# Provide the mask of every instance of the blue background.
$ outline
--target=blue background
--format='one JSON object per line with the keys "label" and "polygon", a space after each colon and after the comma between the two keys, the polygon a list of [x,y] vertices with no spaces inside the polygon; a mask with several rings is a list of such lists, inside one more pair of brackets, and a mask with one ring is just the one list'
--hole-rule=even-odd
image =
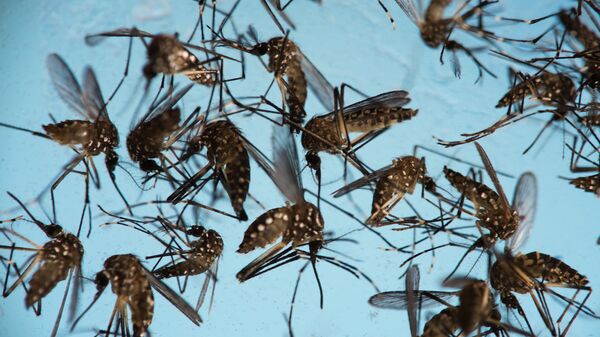
{"label": "blue background", "polygon": [[[409,106],[421,109],[417,118],[399,125],[361,150],[360,157],[374,169],[389,164],[394,157],[410,154],[414,144],[436,147],[432,136],[453,140],[463,132],[477,130],[490,124],[505,112],[492,108],[509,86],[506,63],[485,55],[481,58],[498,76],[498,80],[487,76],[476,85],[476,68],[462,55],[463,79],[454,78],[449,62],[441,67],[438,52],[422,44],[418,32],[392,0],[387,2],[399,27],[394,31],[375,0],[326,1],[320,6],[310,1],[295,1],[288,11],[298,27],[290,36],[333,84],[349,83],[371,95],[394,89],[408,89],[413,100]],[[41,125],[50,122],[48,112],[59,120],[77,118],[56,95],[44,65],[48,53],[59,52],[79,77],[87,63],[95,68],[105,97],[111,92],[123,71],[127,41],[115,38],[93,49],[82,42],[85,34],[135,25],[149,32],[177,32],[188,37],[197,16],[197,3],[190,1],[23,1],[4,1],[0,6],[0,97],[2,122],[41,130]],[[596,244],[600,214],[597,196],[577,190],[556,176],[570,175],[563,153],[561,132],[555,131],[540,152],[540,144],[525,156],[520,155],[545,121],[531,118],[481,141],[496,168],[517,175],[530,169],[537,175],[540,192],[536,222],[524,252],[537,250],[559,257],[590,278],[592,288],[600,286],[599,248]],[[225,242],[214,306],[209,314],[205,306],[201,312],[205,323],[198,329],[158,296],[151,331],[154,336],[282,336],[287,334],[285,318],[300,263],[290,265],[240,285],[234,274],[259,253],[246,256],[235,253],[247,224],[207,215],[202,224],[220,232]],[[294,328],[297,336],[388,336],[409,335],[405,312],[372,309],[366,301],[375,292],[365,281],[355,279],[343,271],[322,263],[318,265],[325,292],[325,310],[320,310],[314,277],[308,272],[303,280],[295,310]],[[73,152],[52,142],[3,128],[0,132],[3,143],[0,155],[0,190],[12,192],[26,201],[35,197],[71,157]],[[98,228],[107,218],[95,218],[92,236],[82,241],[86,248],[83,274],[92,278],[109,255],[132,252],[141,257],[161,252],[156,242],[127,228]],[[339,243],[332,247],[361,261],[352,261],[375,280],[382,290],[402,289],[404,281],[397,278],[404,272],[398,266],[408,256],[383,250],[384,244],[370,232],[362,231],[351,235],[359,244]],[[64,286],[63,282],[44,300],[44,314],[39,318],[23,307],[24,292],[20,288],[0,304],[0,336],[42,336],[50,333]],[[140,79],[145,54],[142,44],[135,40],[131,69],[125,86],[108,108],[121,134],[120,158],[128,160],[124,145],[134,104],[140,97],[130,100]],[[59,223],[69,230],[76,230],[83,200],[83,179],[71,174],[57,189]],[[263,41],[279,33],[257,1],[242,1],[234,20],[242,32],[252,22]],[[463,251],[451,248],[437,253],[433,270],[428,274],[431,254],[420,257],[422,288],[436,288]],[[501,1],[503,15],[535,18],[574,1]],[[78,326],[74,335],[93,335],[92,329],[105,328],[115,297],[109,290]],[[259,94],[272,78],[254,57],[248,57],[246,80],[234,84],[236,94]],[[235,121],[249,139],[269,153],[271,126],[259,118],[237,117]],[[284,200],[262,172],[253,167],[251,191],[267,208],[280,207]],[[104,188],[91,191],[92,202],[111,210],[122,209],[100,159],[97,163]],[[340,160],[323,155],[324,177],[324,196],[342,186]],[[121,169],[117,176],[130,200],[146,201],[170,193],[164,185],[142,195]],[[359,227],[357,223],[324,206],[326,228],[340,234]],[[197,106],[206,106],[209,89],[197,86],[182,100],[185,113]],[[362,219],[370,209],[371,195],[366,190],[352,194],[362,209],[356,211],[345,197],[337,201]],[[598,336],[599,322],[581,316],[572,328],[571,336]],[[473,144],[444,151],[449,154],[480,163]],[[498,31],[511,36],[532,36],[543,28],[503,26]],[[40,244],[47,240],[31,223],[19,222],[14,227]],[[379,231],[398,245],[409,244],[412,234],[384,229]],[[448,159],[427,156],[428,172],[437,178]],[[408,197],[426,217],[436,216],[435,210],[420,201],[418,194]],[[91,301],[95,286],[86,280],[84,293],[80,298],[80,310]],[[310,116],[326,112],[310,93],[307,107]],[[185,296],[194,303],[203,278],[197,278]],[[246,201],[250,220],[264,212],[256,203]],[[535,311],[529,310],[536,331],[548,335]],[[517,179],[501,178],[509,199]],[[0,209],[11,209],[15,204],[4,194],[0,194]],[[403,201],[393,214],[408,216],[411,212]],[[308,170],[303,175],[305,186],[314,190],[314,181]],[[600,301],[595,293],[587,304],[600,311]],[[37,204],[30,207],[40,219],[45,217]],[[483,262],[474,269],[474,275],[484,276]],[[421,328],[427,317],[440,309],[423,311]],[[68,325],[63,321],[59,335],[67,335]],[[451,162],[452,167],[466,173],[467,167]],[[531,310],[531,299],[521,295],[522,302]],[[131,165],[126,168],[139,178],[141,174]],[[357,101],[358,96],[349,93],[346,102]],[[216,204],[229,212],[228,201]],[[435,237],[436,244],[445,243],[445,236]],[[561,308],[552,302],[555,318]],[[228,72],[235,77],[238,71],[233,65]],[[139,214],[152,214],[156,209],[148,208]],[[47,197],[42,205],[47,212],[50,208]],[[461,270],[466,272],[474,257]],[[430,247],[425,242],[418,250]],[[482,44],[466,39],[471,45]]]}

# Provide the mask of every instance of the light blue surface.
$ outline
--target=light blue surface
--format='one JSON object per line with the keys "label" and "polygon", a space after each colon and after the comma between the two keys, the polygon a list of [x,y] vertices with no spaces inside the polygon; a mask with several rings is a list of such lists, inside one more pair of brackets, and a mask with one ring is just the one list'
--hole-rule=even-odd
{"label": "light blue surface", "polygon": [[[491,57],[482,57],[499,78],[486,77],[475,85],[476,71],[468,59],[462,57],[463,79],[454,78],[449,64],[439,65],[439,51],[427,48],[420,40],[416,29],[392,1],[387,1],[399,27],[394,31],[375,0],[325,1],[321,7],[310,1],[296,1],[288,10],[298,28],[290,36],[333,84],[349,83],[371,95],[394,89],[408,89],[419,114],[415,119],[399,125],[361,150],[360,157],[373,168],[385,166],[395,157],[410,154],[415,143],[435,147],[432,136],[454,140],[463,132],[478,130],[495,120],[505,111],[492,108],[508,86],[506,64]],[[195,1],[4,1],[0,6],[0,97],[2,122],[41,130],[41,124],[50,122],[49,112],[59,120],[77,118],[56,96],[44,64],[48,53],[59,52],[79,77],[85,64],[93,65],[105,96],[111,92],[120,77],[125,61],[126,39],[114,39],[94,49],[83,44],[85,34],[134,25],[151,32],[177,32],[187,37],[198,13]],[[543,124],[533,119],[503,130],[481,141],[496,168],[516,176],[531,169],[538,178],[540,194],[536,222],[524,252],[536,250],[559,257],[590,278],[592,288],[600,287],[600,249],[596,244],[600,219],[599,198],[575,189],[557,175],[571,176],[563,152],[561,132],[556,132],[538,155],[539,145],[527,156],[520,155]],[[215,302],[211,312],[201,311],[205,323],[198,329],[158,296],[151,331],[154,336],[282,336],[287,334],[285,319],[299,264],[295,263],[240,285],[234,274],[259,253],[246,256],[234,253],[248,224],[212,217],[203,224],[220,232],[225,242],[225,252],[221,262]],[[326,296],[324,311],[318,308],[318,294],[312,273],[306,273],[295,308],[295,334],[299,336],[409,336],[404,312],[377,310],[366,303],[374,291],[368,284],[330,266],[318,264]],[[68,149],[41,138],[1,128],[3,144],[0,154],[0,191],[11,191],[24,200],[31,199],[48,184],[73,154]],[[160,247],[150,239],[125,228],[98,228],[106,219],[95,218],[92,238],[82,240],[85,247],[84,275],[92,278],[109,255],[132,252],[140,256],[159,253]],[[374,279],[382,290],[402,289],[400,264],[407,256],[384,251],[382,241],[364,230],[350,236],[360,244],[339,243],[333,247],[360,260],[354,263]],[[42,318],[24,309],[22,288],[17,290],[0,304],[0,336],[44,336],[50,333],[64,286],[62,282],[44,301]],[[135,40],[131,70],[124,88],[109,106],[109,114],[121,132],[120,158],[128,160],[124,145],[133,105],[129,99],[140,78],[145,53],[140,42]],[[59,221],[67,229],[76,230],[83,200],[83,180],[71,174],[57,190]],[[278,33],[258,1],[242,1],[234,20],[242,31],[251,22],[265,41]],[[433,272],[427,273],[430,255],[420,258],[422,288],[436,288],[463,251],[450,249],[437,253]],[[92,329],[105,328],[116,297],[109,290],[79,325],[74,335],[93,335]],[[272,78],[253,57],[248,57],[247,80],[233,85],[239,95],[260,93]],[[532,18],[554,11],[558,1],[502,1],[508,15]],[[251,191],[267,208],[282,206],[284,200],[265,176],[254,167]],[[258,118],[236,118],[236,122],[249,139],[269,152],[270,125]],[[92,202],[114,211],[121,208],[101,161],[97,160],[103,185],[102,191],[91,190]],[[322,189],[326,196],[344,183],[338,179],[342,166],[338,159],[323,155],[324,182],[335,181]],[[341,235],[359,225],[326,206],[323,211],[327,229]],[[599,336],[600,321],[582,317],[572,326],[571,336]],[[184,100],[184,111],[189,113],[197,104],[204,107],[210,90],[196,86]],[[165,5],[168,12],[156,20],[140,20],[143,5]],[[121,169],[117,171],[118,178],[131,201],[139,197],[139,190]],[[445,151],[468,160],[480,162],[473,144]],[[42,244],[46,239],[31,223],[19,222],[15,228]],[[352,194],[363,210],[354,212],[362,219],[370,209],[371,195],[365,191]],[[409,244],[412,234],[384,229],[379,231],[398,245]],[[448,160],[428,155],[428,172],[436,178]],[[408,197],[427,218],[436,216],[435,210],[419,200],[418,194]],[[95,286],[86,280],[79,306],[80,310],[91,301]],[[325,112],[311,94],[306,107],[310,116]],[[195,280],[185,298],[194,302],[203,278]],[[251,201],[247,201],[248,218],[255,219],[263,210]],[[529,310],[536,331],[548,335],[535,311]],[[510,199],[516,180],[500,177]],[[11,208],[15,204],[1,192],[0,210]],[[413,215],[404,202],[393,213],[402,216]],[[526,37],[527,31],[509,27],[501,32]],[[314,181],[306,170],[303,175],[305,186],[314,190]],[[599,312],[600,301],[595,293],[587,304]],[[345,209],[354,209],[345,197],[338,201]],[[154,199],[155,193],[147,191],[140,200]],[[531,299],[522,295],[521,300],[531,310]],[[165,198],[169,191],[163,187],[155,192]],[[466,167],[452,162],[452,167],[465,173]],[[218,207],[230,211],[229,202],[219,202]],[[58,335],[69,334],[64,321]],[[425,309],[421,324],[434,312]],[[36,215],[44,218],[38,206],[31,206]],[[482,262],[473,274],[483,276]],[[345,102],[354,102],[358,97],[350,93]],[[447,240],[440,234],[435,244]],[[232,66],[231,76],[236,76],[238,70]],[[128,169],[141,177],[132,165]],[[555,318],[560,309],[553,305]],[[50,210],[47,198],[43,208]]]}

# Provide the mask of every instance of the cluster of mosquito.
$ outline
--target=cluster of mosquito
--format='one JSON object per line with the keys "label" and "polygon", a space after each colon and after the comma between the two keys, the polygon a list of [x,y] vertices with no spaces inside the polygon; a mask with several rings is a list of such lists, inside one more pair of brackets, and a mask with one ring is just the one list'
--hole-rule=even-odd
{"label": "cluster of mosquito", "polygon": [[[407,310],[411,336],[538,335],[516,294],[529,294],[543,324],[553,336],[565,336],[579,314],[600,318],[585,305],[592,291],[587,278],[557,258],[535,251],[525,254],[519,251],[534,222],[538,184],[531,171],[521,175],[510,203],[489,158],[477,140],[532,114],[550,113],[551,117],[544,129],[555,121],[565,121],[575,130],[573,143],[566,145],[571,153],[571,169],[575,172],[595,172],[593,176],[570,179],[574,186],[600,195],[599,164],[591,158],[599,153],[600,140],[594,132],[600,123],[595,94],[600,84],[600,38],[582,19],[586,14],[595,25],[599,10],[594,1],[580,1],[578,7],[530,21],[505,18],[525,25],[554,19],[558,22],[541,36],[528,40],[500,37],[482,26],[494,1],[480,1],[477,5],[461,4],[453,16],[443,17],[450,0],[432,0],[423,14],[411,0],[395,1],[418,28],[426,45],[452,52],[455,75],[462,73],[455,52],[466,52],[482,73],[494,74],[474,56],[482,48],[469,48],[450,38],[452,31],[465,31],[495,47],[502,42],[532,46],[529,52],[543,54],[524,61],[497,49],[496,55],[536,69],[534,74],[512,71],[513,85],[496,107],[508,107],[508,113],[490,127],[455,142],[438,141],[447,147],[474,142],[483,165],[452,159],[472,167],[466,175],[444,166],[443,175],[456,194],[440,187],[427,173],[425,158],[416,156],[419,149],[446,156],[435,150],[416,146],[413,154],[399,157],[389,165],[374,171],[358,158],[358,150],[390,128],[416,117],[419,109],[407,107],[411,100],[406,90],[388,91],[346,106],[343,95],[349,84],[334,88],[293,41],[284,26],[295,27],[285,11],[289,4],[263,0],[262,4],[282,34],[262,42],[251,26],[245,34],[226,38],[223,27],[233,24],[237,2],[227,11],[199,0],[200,15],[196,27],[202,27],[202,45],[191,44],[196,28],[186,43],[176,35],[152,34],[133,27],[88,35],[84,42],[93,47],[114,36],[130,39],[125,74],[106,101],[91,67],[86,67],[81,85],[61,56],[52,53],[46,58],[50,78],[61,100],[84,119],[48,123],[41,132],[2,123],[3,127],[27,132],[71,148],[76,154],[48,188],[53,208],[47,224],[35,217],[20,199],[8,193],[26,214],[3,222],[11,225],[0,227],[5,244],[0,245],[5,273],[3,296],[8,296],[20,286],[24,289],[26,306],[41,315],[41,300],[66,279],[65,292],[51,336],[56,336],[70,288],[69,319],[72,331],[109,285],[117,298],[107,326],[97,335],[146,336],[154,314],[154,290],[160,293],[197,326],[202,322],[199,312],[212,285],[213,296],[224,241],[218,232],[198,224],[198,209],[244,222],[249,221],[244,205],[251,196],[251,159],[265,172],[288,202],[257,217],[248,226],[237,252],[243,254],[269,247],[236,274],[241,283],[295,261],[302,260],[288,317],[288,328],[291,336],[293,306],[302,273],[311,266],[323,301],[323,292],[316,265],[321,261],[369,282],[377,292],[368,302],[374,307]],[[133,254],[112,255],[92,280],[98,289],[89,306],[77,314],[84,248],[80,238],[87,217],[89,238],[93,222],[89,194],[90,181],[100,189],[100,178],[93,159],[103,153],[108,174],[125,208],[114,212],[98,207],[110,220],[103,224],[127,226],[153,239],[164,249],[145,259],[157,261],[150,270]],[[106,109],[128,75],[132,44],[139,39],[147,49],[147,62],[141,71],[148,81],[125,144],[130,158],[145,176],[138,184],[144,193],[162,181],[173,189],[165,200],[153,200],[158,213],[142,216],[133,213],[146,203],[131,204],[117,183],[116,171],[123,161],[116,152],[120,137]],[[393,251],[407,253],[404,291],[380,292],[369,276],[342,258],[323,254],[332,242],[353,240],[329,235],[320,209],[323,203],[348,216],[379,237]],[[321,153],[337,156],[361,173],[362,177],[346,184],[332,194],[335,199],[365,187],[374,192],[369,217],[360,219],[321,195]],[[414,260],[423,254],[451,246],[465,249],[465,254],[443,283],[460,291],[420,290],[419,270]],[[73,235],[57,224],[54,193],[66,176],[72,173],[84,176],[85,198],[78,229]],[[281,104],[267,99],[267,92],[255,97],[236,97],[227,83],[245,79],[244,55],[259,57],[281,92]],[[273,122],[272,159],[267,157],[243,135],[229,117],[242,113]],[[421,185],[421,195],[440,215],[427,220],[418,215],[403,218],[392,214],[394,207]],[[465,257],[476,250],[487,255],[488,278],[454,277]],[[212,88],[206,111],[198,108],[186,116],[177,104],[196,85]],[[409,245],[397,248],[376,230],[384,225],[423,234]],[[303,187],[296,137],[304,148],[307,166],[313,171],[318,187],[316,193]],[[14,222],[35,223],[50,240],[41,246],[15,230]],[[194,307],[183,298],[189,278],[204,274],[205,280]],[[330,112],[306,119],[305,105],[309,91]],[[429,319],[419,335],[420,310],[435,304],[445,308]],[[154,77],[162,76],[161,84],[141,119],[136,114],[146,102]],[[242,77],[225,78],[225,64],[242,64]],[[555,320],[547,302],[548,295],[565,305]],[[213,202],[224,195],[230,202],[233,213],[215,208]],[[513,325],[503,318],[496,297],[519,324]],[[437,233],[456,239],[438,246],[432,244]],[[175,214],[164,214],[161,205],[181,205]],[[415,254],[416,245],[430,240],[433,247]],[[544,46],[543,35],[554,34],[555,47]],[[163,283],[166,278],[176,278],[179,293]],[[482,168],[493,182],[493,189],[482,182]],[[201,194],[212,181],[212,202]],[[204,12],[212,11],[212,24],[204,25]],[[574,289],[572,297],[557,292],[555,288]],[[189,83],[180,88],[173,82],[183,76]],[[537,104],[525,107],[525,97],[531,97]],[[33,253],[19,263],[19,252]],[[551,109],[524,113],[541,105]],[[467,226],[454,226],[455,221],[472,222]],[[226,51],[239,53],[240,58],[228,56]],[[224,17],[219,25],[214,22],[218,15]],[[188,213],[194,214],[194,224],[190,224]],[[458,298],[459,304],[450,303],[452,297]],[[504,251],[497,249],[504,240]],[[218,103],[212,100],[218,91]]]}

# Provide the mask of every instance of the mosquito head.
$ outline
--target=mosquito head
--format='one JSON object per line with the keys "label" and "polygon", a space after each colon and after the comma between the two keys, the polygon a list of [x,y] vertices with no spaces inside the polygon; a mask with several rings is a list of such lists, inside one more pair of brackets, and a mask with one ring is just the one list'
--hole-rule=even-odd
{"label": "mosquito head", "polygon": [[156,162],[156,161],[150,159],[146,159],[140,163],[140,169],[144,171],[145,172],[161,172],[163,171],[161,167]]}
{"label": "mosquito head", "polygon": [[202,237],[206,232],[207,231],[205,227],[198,225],[194,225],[190,227],[192,228],[187,229],[185,233],[191,236],[198,237]]}
{"label": "mosquito head", "polygon": [[436,191],[436,186],[435,182],[432,178],[428,176],[424,176],[422,179],[422,183],[425,189],[426,190],[432,193],[435,193]]}
{"label": "mosquito head", "polygon": [[114,175],[114,172],[119,160],[118,154],[113,150],[111,149],[105,153],[105,164],[111,175],[111,176]]}
{"label": "mosquito head", "polygon": [[149,87],[150,83],[155,76],[157,75],[156,71],[155,71],[152,63],[147,63],[143,68],[143,74],[147,81],[146,88],[146,89]]}
{"label": "mosquito head", "polygon": [[249,52],[254,55],[262,56],[266,54],[267,54],[269,48],[269,44],[264,42],[257,44],[250,49]]}
{"label": "mosquito head", "polygon": [[97,273],[95,277],[94,283],[96,284],[96,288],[98,292],[100,292],[104,290],[107,286],[109,282],[109,277],[108,273],[104,270],[102,271]]}
{"label": "mosquito head", "polygon": [[50,224],[45,226],[44,227],[44,231],[49,238],[56,238],[64,234],[63,228],[59,225],[55,224]]}
{"label": "mosquito head", "polygon": [[193,155],[201,151],[204,144],[204,143],[201,136],[194,136],[188,142],[186,150],[181,159],[182,161],[187,159]]}
{"label": "mosquito head", "polygon": [[321,160],[317,153],[312,151],[310,151],[306,153],[305,158],[309,167],[317,172],[320,168]]}

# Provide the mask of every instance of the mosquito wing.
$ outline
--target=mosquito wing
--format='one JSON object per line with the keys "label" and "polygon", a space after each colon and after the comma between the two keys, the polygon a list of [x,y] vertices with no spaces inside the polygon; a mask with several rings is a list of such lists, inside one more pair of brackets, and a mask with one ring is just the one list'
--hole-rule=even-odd
{"label": "mosquito wing", "polygon": [[149,281],[152,287],[157,291],[179,310],[191,320],[194,324],[199,325],[202,323],[202,319],[192,306],[191,306],[180,296],[174,291],[161,281],[154,276],[149,270],[142,266],[142,269],[146,277]]}
{"label": "mosquito wing", "polygon": [[340,197],[348,193],[364,186],[386,175],[393,166],[392,164],[384,167],[378,170],[364,176],[350,183],[334,192],[333,195],[336,198]]}
{"label": "mosquito wing", "polygon": [[537,181],[535,175],[529,171],[521,175],[517,183],[514,194],[512,206],[518,213],[521,219],[520,223],[515,233],[507,241],[508,248],[512,251],[518,251],[528,237],[533,225],[537,204]]}
{"label": "mosquito wing", "polygon": [[154,35],[147,32],[142,31],[135,28],[120,28],[115,30],[107,32],[100,33],[88,35],[85,38],[85,43],[90,46],[95,46],[100,43],[104,41],[108,37],[153,37]]}
{"label": "mosquito wing", "polygon": [[328,111],[334,110],[333,86],[303,53],[299,51],[298,56],[303,71],[307,81],[308,86],[312,92],[317,98],[323,106]]}
{"label": "mosquito wing", "polygon": [[72,110],[89,119],[94,119],[88,113],[84,103],[82,90],[72,71],[61,57],[57,54],[49,54],[46,60],[46,64],[54,87],[61,98]]}
{"label": "mosquito wing", "polygon": [[101,114],[104,117],[108,118],[106,107],[96,76],[92,68],[88,66],[84,71],[83,88],[84,91],[83,98],[88,114],[91,118],[92,121],[96,120]]}
{"label": "mosquito wing", "polygon": [[408,271],[406,275],[405,282],[405,287],[407,299],[407,311],[411,336],[412,337],[417,337],[418,331],[417,321],[418,309],[417,296],[419,288],[420,278],[420,274],[419,269],[417,265],[412,265]]}
{"label": "mosquito wing", "polygon": [[415,5],[414,0],[395,0],[398,5],[413,23],[418,27],[420,27],[421,23],[421,17]]}
{"label": "mosquito wing", "polygon": [[157,106],[144,115],[142,119],[138,125],[152,119],[168,110],[172,109],[178,102],[178,101],[182,99],[192,87],[194,85],[193,83],[187,85],[178,91],[173,94],[170,91],[167,95],[169,96],[161,99],[162,103]]}
{"label": "mosquito wing", "polygon": [[490,160],[482,146],[477,142],[475,142],[476,147],[482,160],[483,164],[494,185],[496,190],[505,204],[507,210],[510,206],[510,205],[501,185],[498,178],[495,170],[492,165]]}
{"label": "mosquito wing", "polygon": [[300,203],[304,202],[303,193],[303,188],[300,176],[300,169],[296,144],[292,134],[288,126],[279,126],[275,125],[272,141],[273,143],[273,161],[275,168],[273,179],[279,190],[291,201],[295,203]]}
{"label": "mosquito wing", "polygon": [[409,97],[409,92],[402,90],[396,90],[383,93],[376,96],[371,97],[359,102],[355,103],[344,108],[344,115],[347,116],[357,111],[361,111],[368,108],[370,109],[383,107],[390,108],[398,108],[403,106],[407,104],[411,101]]}
{"label": "mosquito wing", "polygon": [[[391,291],[389,292],[384,292],[376,294],[369,299],[369,304],[378,308],[400,310],[407,310],[409,306],[407,292],[405,291]],[[442,302],[457,296],[458,292],[428,291],[418,291],[413,292],[416,296],[417,305],[421,307],[421,308],[444,304]]]}

